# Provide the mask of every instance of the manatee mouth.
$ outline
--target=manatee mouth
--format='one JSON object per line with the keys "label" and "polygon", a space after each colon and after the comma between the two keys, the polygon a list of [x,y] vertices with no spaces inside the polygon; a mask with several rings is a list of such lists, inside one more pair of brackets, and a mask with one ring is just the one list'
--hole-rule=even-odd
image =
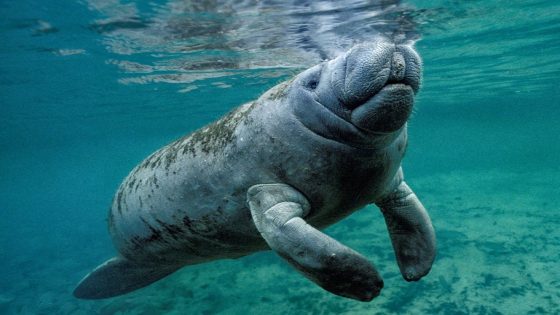
{"label": "manatee mouth", "polygon": [[371,44],[358,46],[351,50],[342,58],[335,65],[331,80],[335,94],[342,105],[350,114],[349,121],[358,128],[372,132],[392,132],[401,128],[409,118],[414,102],[414,95],[419,91],[421,76],[421,62],[418,55],[410,45],[396,45],[384,39]]}
{"label": "manatee mouth", "polygon": [[392,132],[401,128],[407,121],[412,111],[414,99],[414,91],[412,86],[401,83],[393,83],[384,86],[380,91],[367,101],[353,110],[350,116],[350,122],[359,128],[375,132]]}

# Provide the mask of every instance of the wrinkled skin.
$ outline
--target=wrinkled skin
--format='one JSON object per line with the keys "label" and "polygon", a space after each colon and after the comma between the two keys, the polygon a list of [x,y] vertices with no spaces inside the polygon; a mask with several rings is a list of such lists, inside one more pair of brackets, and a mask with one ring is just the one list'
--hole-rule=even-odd
{"label": "wrinkled skin", "polygon": [[319,231],[370,203],[378,204],[383,213],[403,277],[409,281],[418,280],[429,272],[435,255],[435,239],[430,220],[424,208],[404,181],[400,165],[407,143],[406,122],[412,110],[414,95],[420,87],[421,60],[410,45],[396,45],[381,37],[375,42],[356,46],[344,55],[306,70],[291,80],[274,87],[253,103],[245,104],[218,121],[157,151],[136,167],[122,183],[114,199],[109,218],[110,231],[119,255],[96,269],[82,280],[73,294],[82,298],[102,298],[123,294],[150,284],[184,266],[224,258],[237,258],[260,250],[271,249],[302,274],[325,289],[335,294],[367,302],[380,293],[383,282],[376,269],[366,258]]}

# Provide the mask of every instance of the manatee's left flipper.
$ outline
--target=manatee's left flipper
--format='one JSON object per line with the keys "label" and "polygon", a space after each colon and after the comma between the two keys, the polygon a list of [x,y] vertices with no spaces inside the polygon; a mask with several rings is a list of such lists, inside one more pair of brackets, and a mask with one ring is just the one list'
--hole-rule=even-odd
{"label": "manatee's left flipper", "polygon": [[374,267],[366,258],[306,223],[303,218],[310,211],[310,206],[306,198],[292,187],[284,184],[253,185],[248,191],[247,197],[253,219],[257,228],[270,247],[305,276],[323,288],[335,294],[363,301],[369,301],[378,295],[383,286],[383,282]]}
{"label": "manatee's left flipper", "polygon": [[408,281],[416,281],[428,273],[430,270],[436,254],[436,243],[434,230],[427,212],[417,197],[403,180],[395,189],[376,204],[381,210],[384,216],[402,276]]}

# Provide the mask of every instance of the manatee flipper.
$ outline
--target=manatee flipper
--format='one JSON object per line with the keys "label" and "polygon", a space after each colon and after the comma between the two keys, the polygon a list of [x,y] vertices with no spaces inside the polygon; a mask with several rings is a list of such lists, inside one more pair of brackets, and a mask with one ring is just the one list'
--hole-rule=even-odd
{"label": "manatee flipper", "polygon": [[146,286],[170,274],[180,268],[176,266],[154,265],[137,264],[121,257],[115,257],[107,261],[99,266],[82,279],[75,289],[73,293],[75,297],[85,299],[100,299],[112,297],[124,294]]}
{"label": "manatee flipper", "polygon": [[383,213],[401,273],[405,280],[410,281],[416,281],[428,273],[430,270],[436,254],[436,243],[434,230],[427,212],[417,197],[403,180],[395,189],[376,204]]}
{"label": "manatee flipper", "polygon": [[383,286],[383,282],[372,264],[363,256],[309,225],[303,218],[309,213],[310,207],[309,203],[303,195],[293,188],[284,184],[265,184],[252,186],[248,191],[247,197],[252,216],[257,228],[270,247],[305,276],[326,290],[338,295],[364,301],[369,301],[379,294]]}

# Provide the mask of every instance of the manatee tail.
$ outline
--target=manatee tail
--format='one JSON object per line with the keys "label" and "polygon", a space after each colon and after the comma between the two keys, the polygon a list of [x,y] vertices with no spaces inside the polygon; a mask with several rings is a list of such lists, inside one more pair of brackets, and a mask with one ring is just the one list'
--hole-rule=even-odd
{"label": "manatee tail", "polygon": [[180,268],[179,266],[172,266],[145,264],[139,264],[120,257],[114,257],[96,268],[81,280],[73,293],[75,297],[83,299],[100,299],[112,297],[124,294],[146,286],[172,273]]}

